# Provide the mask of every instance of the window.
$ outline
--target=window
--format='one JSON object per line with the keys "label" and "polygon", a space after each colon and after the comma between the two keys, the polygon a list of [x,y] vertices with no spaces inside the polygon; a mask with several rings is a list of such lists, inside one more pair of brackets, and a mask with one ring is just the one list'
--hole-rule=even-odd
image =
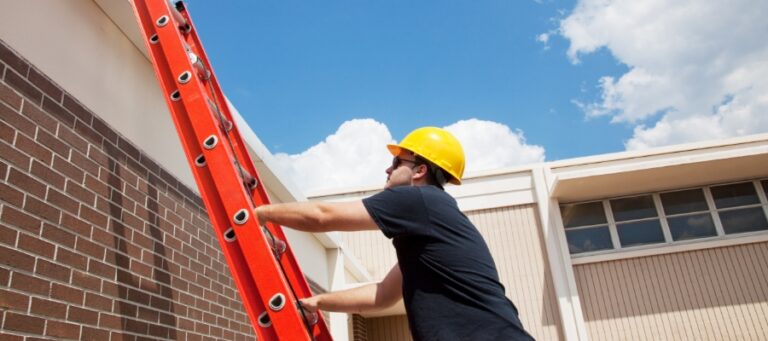
{"label": "window", "polygon": [[703,189],[694,189],[665,193],[661,193],[660,197],[671,235],[672,239],[676,241],[692,239],[715,236],[717,234],[714,222],[708,208]]}
{"label": "window", "polygon": [[613,245],[608,227],[608,224],[602,202],[593,202],[574,205],[565,205],[561,207],[563,221],[566,231],[566,236],[570,253],[572,254],[609,249],[613,249]]}
{"label": "window", "polygon": [[712,187],[712,195],[725,233],[728,234],[748,232],[768,229],[768,222],[755,187],[752,182],[746,182],[735,184]]}
{"label": "window", "polygon": [[610,204],[612,213],[616,222],[616,228],[621,246],[623,247],[664,242],[664,237],[656,209],[651,195],[641,196],[610,200]]}
{"label": "window", "polygon": [[768,231],[768,198],[768,179],[649,194],[591,202],[564,204],[560,206],[570,254],[588,254],[603,251],[681,242],[706,238],[711,239],[735,234]]}

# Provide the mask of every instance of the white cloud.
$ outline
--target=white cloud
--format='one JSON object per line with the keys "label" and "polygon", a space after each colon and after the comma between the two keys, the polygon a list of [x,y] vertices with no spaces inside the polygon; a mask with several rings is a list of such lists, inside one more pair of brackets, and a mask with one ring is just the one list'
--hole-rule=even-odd
{"label": "white cloud", "polygon": [[629,71],[617,78],[605,76],[600,80],[601,100],[581,105],[588,116],[610,115],[613,122],[635,125],[634,136],[624,144],[629,149],[639,149],[662,145],[764,132],[768,131],[768,60],[768,45],[764,42],[768,29],[768,21],[763,18],[768,9],[768,2],[744,0],[712,0],[708,1],[688,0],[669,1],[659,0],[580,0],[571,14],[560,22],[560,34],[570,41],[568,57],[577,64],[580,57],[605,47],[622,63],[629,67]]}
{"label": "white cloud", "polygon": [[[304,192],[327,189],[383,185],[386,179],[385,170],[391,161],[391,156],[384,145],[396,142],[385,125],[372,119],[354,119],[343,123],[335,133],[329,136],[323,141],[301,153],[292,155],[281,153],[276,154],[275,158],[283,169]],[[505,125],[489,121],[471,119],[457,122],[445,128],[456,136],[462,142],[467,160],[467,172],[485,170],[544,161],[544,150],[541,146],[528,145],[521,131],[513,131]]]}
{"label": "white cloud", "polygon": [[513,131],[506,125],[494,122],[474,119],[460,121],[444,128],[452,133],[461,142],[465,152],[466,162],[465,174],[469,172],[484,170],[489,170],[544,161],[545,155],[544,147],[527,144],[522,131]]}
{"label": "white cloud", "polygon": [[275,154],[275,158],[298,186],[305,192],[312,190],[348,187],[367,185],[384,184],[386,177],[384,170],[391,161],[391,156],[384,146],[389,143],[394,143],[388,128],[383,124],[371,119],[354,119],[343,123],[334,134],[330,135],[323,141],[298,154],[290,155],[283,153]]}

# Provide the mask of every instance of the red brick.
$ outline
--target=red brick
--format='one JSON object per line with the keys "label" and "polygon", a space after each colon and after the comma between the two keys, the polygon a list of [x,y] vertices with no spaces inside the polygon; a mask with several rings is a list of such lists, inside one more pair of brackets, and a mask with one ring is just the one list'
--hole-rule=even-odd
{"label": "red brick", "polygon": [[27,101],[24,105],[22,109],[22,114],[26,117],[34,122],[36,126],[41,127],[46,130],[52,133],[56,131],[58,124],[56,120],[46,113],[41,110],[39,106],[37,106],[32,103]]}
{"label": "red brick", "polygon": [[29,213],[45,219],[53,223],[58,224],[60,220],[61,214],[61,210],[42,201],[30,196],[26,198],[24,206],[25,211]]}
{"label": "red brick", "polygon": [[[0,121],[0,139],[7,143],[8,143],[12,144],[15,138],[16,133],[16,129],[9,125],[3,121]],[[1,177],[5,175],[4,171],[0,176]]]}
{"label": "red brick", "polygon": [[152,270],[153,270],[151,266],[144,264],[138,261],[134,260],[135,261],[132,261],[130,265],[130,269],[134,274],[150,278],[152,277]]}
{"label": "red brick", "polygon": [[13,127],[23,133],[29,136],[34,136],[37,127],[35,123],[30,121],[29,119],[20,114],[15,110],[3,104],[0,104],[0,120]]}
{"label": "red brick", "polygon": [[46,94],[58,102],[60,101],[63,93],[61,89],[46,77],[40,73],[34,68],[30,68],[28,79],[31,83],[35,85]]}
{"label": "red brick", "polygon": [[29,252],[35,255],[39,255],[48,258],[53,258],[55,251],[55,247],[53,244],[46,242],[42,240],[37,236],[31,236],[22,233],[19,237],[18,244],[18,248]]}
{"label": "red brick", "polygon": [[93,275],[113,280],[114,280],[116,275],[116,269],[112,266],[108,264],[98,261],[94,259],[89,259],[88,272]]}
{"label": "red brick", "polygon": [[105,250],[104,251],[104,247],[97,244],[87,239],[81,237],[77,237],[75,249],[83,254],[88,255],[97,259],[103,259]]}
{"label": "red brick", "polygon": [[0,310],[13,310],[17,311],[26,312],[28,308],[29,304],[29,296],[27,295],[15,292],[0,288]]}
{"label": "red brick", "polygon": [[145,293],[132,288],[128,288],[128,297],[127,295],[128,300],[144,305],[149,305],[150,301],[150,297],[149,295]]}
{"label": "red brick", "polygon": [[33,102],[39,105],[43,97],[43,93],[39,90],[31,83],[22,76],[15,72],[9,71],[6,72],[4,80],[10,86],[19,92],[23,96]]}
{"label": "red brick", "polygon": [[59,302],[33,297],[30,312],[34,314],[47,316],[60,319],[64,319],[66,317],[67,309],[67,305]]}
{"label": "red brick", "polygon": [[78,183],[82,183],[84,179],[84,171],[74,164],[62,158],[57,155],[54,155],[53,162],[53,169],[54,169],[62,174]]}
{"label": "red brick", "polygon": [[108,223],[108,216],[100,212],[89,206],[81,205],[80,210],[79,217],[86,221],[91,223],[98,227],[102,228],[106,228]]}
{"label": "red brick", "polygon": [[148,328],[148,324],[142,321],[138,321],[133,319],[126,319],[125,322],[125,331],[132,332],[138,334],[144,335],[147,334]]}
{"label": "red brick", "polygon": [[88,173],[94,177],[98,177],[99,169],[100,169],[99,165],[80,152],[73,149],[70,156],[70,161],[72,165],[75,165],[82,170]]}
{"label": "red brick", "polygon": [[143,166],[146,169],[150,172],[157,174],[159,173],[160,166],[146,154],[142,154],[140,159],[139,161]]}
{"label": "red brick", "polygon": [[31,157],[41,161],[42,163],[47,164],[51,163],[53,153],[32,139],[23,134],[17,134],[16,140],[14,146]]}
{"label": "red brick", "polygon": [[147,249],[153,249],[154,245],[154,240],[145,235],[140,233],[134,233],[132,241],[138,245],[139,245]]}
{"label": "red brick", "polygon": [[0,101],[4,102],[13,108],[17,110],[21,107],[22,97],[11,88],[4,83],[0,83]]}
{"label": "red brick", "polygon": [[154,324],[150,324],[149,327],[149,335],[154,336],[160,338],[166,338],[169,333],[169,328],[162,326]]}
{"label": "red brick", "polygon": [[87,309],[82,308],[74,306],[69,306],[69,312],[67,318],[68,321],[81,323],[91,325],[98,325],[98,312],[93,310]]}
{"label": "red brick", "polygon": [[157,322],[159,317],[159,313],[156,311],[145,307],[139,306],[138,308],[137,317],[138,319],[149,322]]}
{"label": "red brick", "polygon": [[123,187],[124,182],[121,178],[114,173],[113,172],[102,169],[100,172],[99,180],[115,189],[123,191],[124,185]]}
{"label": "red brick", "polygon": [[17,207],[22,207],[23,203],[24,195],[22,192],[17,189],[10,186],[4,182],[0,182],[0,201],[3,201]]}
{"label": "red brick", "polygon": [[57,103],[52,100],[48,97],[44,97],[42,105],[43,110],[49,113],[56,118],[62,123],[69,127],[74,127],[76,119],[74,115],[69,112]]}
{"label": "red brick", "polygon": [[28,63],[23,59],[18,56],[15,52],[6,46],[2,43],[0,43],[0,59],[9,66],[14,69],[22,75],[26,75],[30,67]]}
{"label": "red brick", "polygon": [[117,315],[108,314],[101,311],[98,326],[102,328],[113,329],[122,329],[122,317]]}
{"label": "red brick", "polygon": [[[109,197],[111,190],[108,185],[97,178],[95,178],[89,174],[86,174],[85,181],[85,187],[91,191],[103,197]],[[102,167],[101,170],[105,170]],[[107,171],[102,171],[105,172]]]}
{"label": "red brick", "polygon": [[9,330],[33,334],[42,335],[45,327],[45,321],[44,319],[24,314],[20,314],[8,311],[10,312],[6,312],[5,321],[3,327],[4,329]]}
{"label": "red brick", "polygon": [[[115,247],[117,235],[116,237],[113,233],[107,231],[100,228],[95,228],[92,232],[91,240],[107,247]],[[107,250],[108,253],[114,251]],[[108,259],[110,258],[105,258]]]}
{"label": "red brick", "polygon": [[86,140],[77,134],[71,129],[67,127],[62,126],[57,132],[57,136],[63,141],[74,148],[82,153],[87,153],[89,144]]}
{"label": "red brick", "polygon": [[57,154],[61,156],[66,159],[69,158],[69,154],[71,147],[61,141],[61,140],[50,133],[40,128],[37,133],[36,140],[43,145]]}
{"label": "red brick", "polygon": [[100,291],[101,285],[101,279],[83,272],[77,271],[73,271],[72,278],[72,284],[78,287],[93,291]]}
{"label": "red brick", "polygon": [[98,196],[96,206],[97,211],[102,212],[106,214],[113,219],[120,220],[122,216],[122,211],[123,211],[121,206],[107,199]]}
{"label": "red brick", "polygon": [[74,129],[76,133],[92,144],[98,146],[102,145],[102,141],[105,139],[96,131],[87,124],[78,119],[74,126]]}
{"label": "red brick", "polygon": [[111,331],[110,337],[110,341],[137,341],[138,336],[127,334],[121,331]]}
{"label": "red brick", "polygon": [[23,274],[18,272],[14,272],[12,276],[11,283],[11,287],[15,289],[29,293],[32,293],[40,295],[48,295],[50,290],[50,282],[48,281],[31,276]]}
{"label": "red brick", "polygon": [[31,169],[30,173],[45,183],[50,185],[56,188],[64,189],[65,177],[60,174],[56,172],[48,166],[41,163],[37,160],[33,160]]}
{"label": "red brick", "polygon": [[10,276],[10,270],[4,268],[0,268],[0,287],[7,287],[9,282]]}
{"label": "red brick", "polygon": [[[93,205],[95,202],[96,195],[84,187],[68,179],[65,186],[65,192],[81,202],[82,202],[88,205]],[[88,176],[86,176],[86,182],[87,180]]]}
{"label": "red brick", "polygon": [[15,166],[19,168],[24,170],[28,170],[31,158],[17,149],[13,146],[5,142],[0,141],[0,159],[6,161]]}
{"label": "red brick", "polygon": [[81,341],[103,341],[109,339],[110,332],[107,330],[99,329],[83,326],[82,328]]}
{"label": "red brick", "polygon": [[89,125],[91,125],[94,115],[89,112],[85,107],[76,100],[72,98],[69,94],[65,94],[63,102],[63,106],[84,122]]}
{"label": "red brick", "polygon": [[60,209],[67,212],[73,213],[77,213],[79,208],[80,204],[69,196],[55,189],[51,188],[48,191],[46,198],[47,202]]}
{"label": "red brick", "polygon": [[14,226],[30,232],[34,234],[39,234],[40,230],[41,220],[34,217],[16,209],[10,206],[2,206],[2,215],[0,216],[0,220],[12,226]]}
{"label": "red brick", "polygon": [[17,188],[23,191],[33,195],[39,198],[44,198],[46,193],[46,185],[36,179],[32,178],[27,174],[17,170],[12,167],[9,172],[8,179],[8,183],[12,184]]}
{"label": "red brick", "polygon": [[[88,292],[85,299],[85,306],[104,312],[104,311],[108,312],[112,311],[113,305],[113,299],[105,296],[101,294],[92,293]],[[104,316],[102,313],[102,317]]]}
{"label": "red brick", "polygon": [[91,224],[80,219],[67,212],[62,212],[61,226],[67,228],[65,229],[86,237],[90,237],[91,233]]}
{"label": "red brick", "polygon": [[[139,177],[138,176],[136,170],[120,165],[116,169],[116,174],[127,184],[132,186],[136,185]],[[142,174],[140,172],[146,172],[146,170],[142,168],[138,170],[139,172],[138,174]]]}
{"label": "red brick", "polygon": [[63,248],[59,248],[56,257],[56,261],[63,264],[69,265],[70,267],[82,270],[87,270],[87,257],[84,256],[78,253],[72,252],[68,250]]}
{"label": "red brick", "polygon": [[37,259],[37,264],[35,273],[43,277],[54,279],[63,282],[69,282],[71,272],[70,268],[57,264],[51,262],[40,258]]}
{"label": "red brick", "polygon": [[43,223],[42,237],[55,243],[61,245],[65,246],[69,248],[74,248],[75,242],[75,235],[58,227],[58,226],[46,223]]}
{"label": "red brick", "polygon": [[107,140],[112,143],[117,143],[118,137],[117,133],[99,117],[94,117],[92,124],[92,127]]}
{"label": "red brick", "polygon": [[66,339],[80,339],[80,325],[61,321],[48,320],[46,329],[46,336],[57,338]]}
{"label": "red brick", "polygon": [[74,304],[81,305],[83,304],[84,292],[82,289],[68,286],[57,283],[51,283],[51,293],[50,297],[54,299],[65,301]]}

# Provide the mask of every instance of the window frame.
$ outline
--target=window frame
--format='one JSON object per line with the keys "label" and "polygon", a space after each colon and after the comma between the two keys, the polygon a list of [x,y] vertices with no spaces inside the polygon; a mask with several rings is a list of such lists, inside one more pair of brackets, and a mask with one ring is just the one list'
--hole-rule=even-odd
{"label": "window frame", "polygon": [[[565,205],[574,205],[598,202],[602,203],[612,243],[614,248],[572,254],[566,247],[566,251],[572,259],[603,255],[610,255],[638,250],[657,249],[665,247],[717,241],[761,235],[768,235],[768,229],[740,233],[726,234],[718,212],[757,207],[762,207],[763,212],[768,220],[768,194],[763,186],[762,181],[768,181],[767,177],[757,179],[749,179],[699,186],[644,193],[637,193],[630,195],[578,202],[572,202],[558,203],[558,207]],[[612,211],[610,201],[647,195],[651,195],[658,216],[651,218],[644,218],[618,222],[625,223],[659,219],[664,238],[663,242],[631,246],[622,246],[619,237],[617,223]],[[672,233],[667,219],[682,216],[700,214],[709,213],[715,227],[716,235],[675,241],[672,237]],[[734,207],[717,208],[711,189],[713,187],[727,186],[746,182],[751,183],[757,194],[760,203]],[[698,211],[667,215],[664,210],[661,194],[696,189],[702,189],[707,207],[706,211]],[[573,227],[567,229],[563,226],[562,232],[564,239],[567,230],[587,228],[599,226],[604,224]],[[562,224],[562,214],[560,218]]]}

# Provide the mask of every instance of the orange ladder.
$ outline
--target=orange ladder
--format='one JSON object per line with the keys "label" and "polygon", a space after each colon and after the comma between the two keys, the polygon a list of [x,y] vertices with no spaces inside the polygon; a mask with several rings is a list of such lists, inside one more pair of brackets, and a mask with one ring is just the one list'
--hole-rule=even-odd
{"label": "orange ladder", "polygon": [[298,299],[308,297],[312,294],[280,226],[271,223],[261,227],[252,213],[255,207],[269,203],[268,197],[239,132],[183,2],[168,0],[133,0],[132,4],[157,76],[210,219],[256,334],[259,340],[332,340],[321,314],[306,312],[298,303]]}

